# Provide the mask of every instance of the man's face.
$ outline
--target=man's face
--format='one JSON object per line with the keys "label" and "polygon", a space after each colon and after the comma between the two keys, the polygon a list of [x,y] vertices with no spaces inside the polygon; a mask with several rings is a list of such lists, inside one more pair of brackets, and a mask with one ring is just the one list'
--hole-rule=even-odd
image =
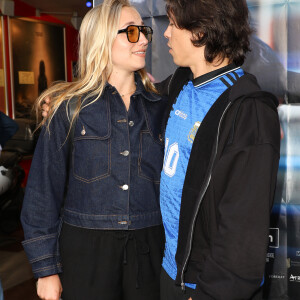
{"label": "man's face", "polygon": [[176,24],[173,18],[169,18],[169,24],[163,36],[168,39],[168,47],[170,48],[169,53],[173,56],[173,60],[176,65],[184,67],[189,67],[193,64],[191,55],[192,57],[195,47],[191,41],[192,37],[192,33],[187,30],[178,28],[175,24]]}

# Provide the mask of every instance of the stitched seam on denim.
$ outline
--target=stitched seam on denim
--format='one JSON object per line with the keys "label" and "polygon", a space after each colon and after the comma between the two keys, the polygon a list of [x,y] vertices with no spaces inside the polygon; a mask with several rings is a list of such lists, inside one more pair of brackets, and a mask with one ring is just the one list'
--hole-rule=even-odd
{"label": "stitched seam on denim", "polygon": [[142,177],[144,179],[154,183],[155,184],[160,184],[160,181],[154,180],[151,179],[144,175],[140,174],[139,173],[139,177]]}
{"label": "stitched seam on denim", "polygon": [[[93,227],[86,225],[79,225],[65,221],[63,222],[71,226],[73,226],[79,228],[92,229],[97,230],[101,229],[102,230],[119,230],[119,229],[123,230],[127,230],[126,228],[132,227],[130,228],[133,228],[129,230],[132,230],[136,229],[135,225],[137,224],[131,224],[130,226],[126,225],[126,226],[118,224],[117,222],[113,224],[117,225],[115,226],[109,227],[105,227],[101,226]],[[147,221],[146,225],[150,223],[149,227],[152,226],[154,226],[162,224],[161,219],[161,218],[153,223],[153,221],[151,218],[143,219],[137,219],[137,218],[134,220],[131,219],[131,221],[140,224],[139,222],[143,222],[142,225],[138,226],[137,228],[145,228],[145,221]],[[111,222],[109,219],[108,221],[111,223]]]}
{"label": "stitched seam on denim", "polygon": [[87,140],[91,139],[92,140],[105,140],[109,138],[111,136],[109,135],[104,137],[94,136],[82,136],[74,138],[74,141]]}
{"label": "stitched seam on denim", "polygon": [[[110,112],[109,95],[107,95],[108,99],[102,100],[105,101],[106,107],[106,111],[108,127],[108,132],[104,137],[96,136],[87,136],[83,137],[83,136],[74,137],[74,141],[82,139],[90,139],[88,138],[97,139],[101,139],[99,140],[108,139],[111,135],[111,123]],[[96,100],[99,101],[102,97],[101,95],[100,99]],[[85,108],[85,107],[86,106],[82,107]],[[82,120],[81,123],[83,123]]]}
{"label": "stitched seam on denim", "polygon": [[[66,132],[66,138],[68,133],[70,124],[68,120],[69,120],[67,113],[67,106],[64,107],[66,108],[64,112],[59,110],[55,112],[57,113],[54,114],[60,114],[63,121],[64,124],[65,122]],[[55,154],[61,152],[63,148],[67,143],[66,144],[66,139],[65,137],[59,146],[56,150],[57,151],[54,153],[56,159],[56,155]],[[61,161],[61,158],[60,159]]]}
{"label": "stitched seam on denim", "polygon": [[[92,216],[97,216],[114,217],[122,217],[125,215],[123,214],[118,215],[116,214],[112,215],[112,214],[109,215],[105,214],[107,215],[101,214],[102,215],[98,214],[97,215],[91,214],[86,214],[72,211],[68,209],[65,209],[65,211],[67,211],[75,215]],[[157,214],[160,212],[158,211],[153,211],[155,212],[150,212],[146,214],[131,215],[130,217],[134,217],[134,218],[143,216],[147,216]],[[65,219],[64,222],[66,222]]]}
{"label": "stitched seam on denim", "polygon": [[145,117],[148,130],[150,134],[150,135],[154,141],[154,142],[159,144],[162,145],[164,144],[159,140],[156,140],[153,133],[151,129],[150,122],[149,122],[147,110],[145,106],[144,101],[142,101],[142,105],[144,112]]}
{"label": "stitched seam on denim", "polygon": [[69,212],[75,215],[90,216],[100,216],[98,217],[102,216],[105,217],[103,216],[108,217],[112,216],[115,217],[119,217],[117,216],[121,217],[127,214],[119,214],[121,215],[116,214],[112,215],[104,214],[88,214],[76,212],[68,209],[64,209],[64,210]]}
{"label": "stitched seam on denim", "polygon": [[[90,178],[92,179],[87,179],[75,174],[74,161],[74,155],[75,151],[73,151],[73,174],[75,178],[83,182],[88,183],[94,182],[108,177],[111,175],[111,157],[110,159],[111,153],[111,140],[109,140],[108,145],[108,169],[106,173],[96,177]],[[110,109],[109,96],[108,94],[108,99],[105,100],[106,104],[106,111],[108,126],[108,132],[107,136],[110,137],[111,135],[111,126]],[[103,138],[97,138],[97,137],[94,139],[101,140],[106,140]],[[78,137],[78,141],[80,138],[81,137]],[[73,139],[76,140],[77,138]]]}
{"label": "stitched seam on denim", "polygon": [[148,217],[146,218],[151,217],[153,217],[153,215],[157,215],[158,213],[160,216],[160,212],[159,209],[156,211],[145,214],[133,215],[130,216],[130,219],[135,218],[135,219],[137,218],[144,217]]}
{"label": "stitched seam on denim", "polygon": [[35,269],[33,270],[35,273],[48,270],[57,268],[58,267],[62,267],[62,266],[60,263],[53,266],[50,266],[38,269]]}
{"label": "stitched seam on denim", "polygon": [[111,146],[112,140],[110,139],[108,147],[108,176],[112,175],[111,174]]}
{"label": "stitched seam on denim", "polygon": [[142,143],[142,135],[145,133],[150,133],[149,131],[145,130],[141,130],[140,133],[139,150],[138,168],[138,176],[143,178],[151,182],[158,184],[160,183],[160,180],[151,179],[151,178],[145,175],[143,175],[141,167],[142,163],[142,154],[143,150]]}
{"label": "stitched seam on denim", "polygon": [[[126,113],[127,125],[126,127],[127,131],[127,139],[129,152],[128,167],[128,175],[127,173],[128,179],[127,179],[128,181],[129,189],[127,193],[127,201],[126,205],[127,213],[129,213],[130,202],[131,186],[130,181],[131,183],[131,177],[130,179],[131,171],[132,153],[131,142],[130,137],[131,137],[130,133],[129,122],[128,123],[129,115],[129,110],[127,111],[126,109]],[[138,99],[140,99],[139,97]],[[128,227],[128,224],[127,225]]]}
{"label": "stitched seam on denim", "polygon": [[105,230],[114,230],[119,229],[123,230],[125,228],[129,226],[108,227],[95,227],[85,226],[81,226],[66,222],[66,221],[63,222],[71,226],[73,226],[78,228],[82,228],[96,230],[100,230],[98,229]]}
{"label": "stitched seam on denim", "polygon": [[151,182],[153,182],[157,184],[161,183],[160,182],[160,180],[156,180],[152,179],[149,177],[143,174],[142,171],[141,167],[142,163],[142,154],[143,150],[142,141],[142,136],[145,132],[146,134],[150,131],[143,131],[143,129],[140,133],[140,150],[139,161],[138,168],[139,166],[139,171],[138,175],[143,178]]}
{"label": "stitched seam on denim", "polygon": [[107,172],[99,176],[94,177],[90,179],[87,179],[80,176],[75,173],[75,151],[73,151],[73,174],[75,178],[83,182],[88,183],[95,182],[95,181],[103,179],[110,176],[111,174],[111,140],[109,140],[108,143],[107,147],[108,157],[107,161],[108,163]]}
{"label": "stitched seam on denim", "polygon": [[62,229],[63,223],[63,213],[61,213],[60,220],[58,228],[56,243],[56,256],[59,256],[60,254],[60,237]]}
{"label": "stitched seam on denim", "polygon": [[106,108],[107,113],[108,127],[109,136],[111,136],[111,118],[110,107],[110,103],[109,99],[110,95],[108,95],[106,102],[106,106],[107,110]]}
{"label": "stitched seam on denim", "polygon": [[79,176],[74,173],[74,177],[79,180],[86,183],[91,183],[96,181],[99,180],[103,179],[110,176],[110,174],[106,174],[98,177],[94,177],[94,178],[89,180],[81,177]]}
{"label": "stitched seam on denim", "polygon": [[51,235],[47,235],[38,237],[23,241],[22,244],[25,245],[36,241],[47,240],[45,239],[55,238],[56,236],[56,234],[49,234]]}
{"label": "stitched seam on denim", "polygon": [[37,258],[29,260],[30,263],[35,263],[35,262],[43,260],[49,258],[54,257],[56,256],[52,254],[48,254],[48,255],[41,256]]}

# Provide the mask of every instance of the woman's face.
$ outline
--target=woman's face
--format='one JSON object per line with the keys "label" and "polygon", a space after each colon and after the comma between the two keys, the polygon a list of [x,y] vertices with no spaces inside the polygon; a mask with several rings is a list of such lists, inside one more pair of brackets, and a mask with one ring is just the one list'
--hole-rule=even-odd
{"label": "woman's face", "polygon": [[[117,35],[112,47],[112,54],[113,72],[132,72],[141,69],[145,66],[145,60],[146,52],[148,45],[148,41],[142,32],[140,34],[139,41],[136,43],[130,43],[127,38],[126,32]],[[121,13],[118,30],[125,29],[129,25],[143,25],[143,22],[138,12],[134,9],[130,7],[123,7]]]}

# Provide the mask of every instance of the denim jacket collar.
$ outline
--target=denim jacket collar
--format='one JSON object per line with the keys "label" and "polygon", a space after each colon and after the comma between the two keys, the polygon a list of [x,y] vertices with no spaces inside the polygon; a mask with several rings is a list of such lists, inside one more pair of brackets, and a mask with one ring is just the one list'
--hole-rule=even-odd
{"label": "denim jacket collar", "polygon": [[[136,71],[135,76],[136,90],[133,96],[141,97],[143,99],[142,104],[144,114],[146,121],[147,127],[153,139],[158,143],[162,143],[162,134],[161,121],[163,117],[164,109],[161,107],[165,107],[167,102],[161,95],[150,92],[145,91],[140,75]],[[105,86],[104,91],[101,98],[105,101],[101,103],[108,109],[108,116],[110,116],[109,107],[109,99],[108,95],[114,94],[116,90],[114,86],[107,82]],[[105,135],[107,131],[104,123],[101,127],[104,135]],[[110,127],[110,117],[108,117],[108,130]],[[95,119],[95,124],[100,121],[98,117],[96,121]],[[95,97],[91,97],[88,101],[92,101]]]}

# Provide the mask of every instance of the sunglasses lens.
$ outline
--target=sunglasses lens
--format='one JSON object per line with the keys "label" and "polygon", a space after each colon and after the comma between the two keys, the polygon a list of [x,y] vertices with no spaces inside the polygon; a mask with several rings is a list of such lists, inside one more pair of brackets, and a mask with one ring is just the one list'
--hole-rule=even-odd
{"label": "sunglasses lens", "polygon": [[127,31],[128,40],[133,43],[134,43],[138,42],[139,36],[139,31],[138,27],[134,26],[128,26]]}
{"label": "sunglasses lens", "polygon": [[152,31],[150,27],[143,27],[141,30],[141,31],[149,42],[153,41],[152,40]]}

